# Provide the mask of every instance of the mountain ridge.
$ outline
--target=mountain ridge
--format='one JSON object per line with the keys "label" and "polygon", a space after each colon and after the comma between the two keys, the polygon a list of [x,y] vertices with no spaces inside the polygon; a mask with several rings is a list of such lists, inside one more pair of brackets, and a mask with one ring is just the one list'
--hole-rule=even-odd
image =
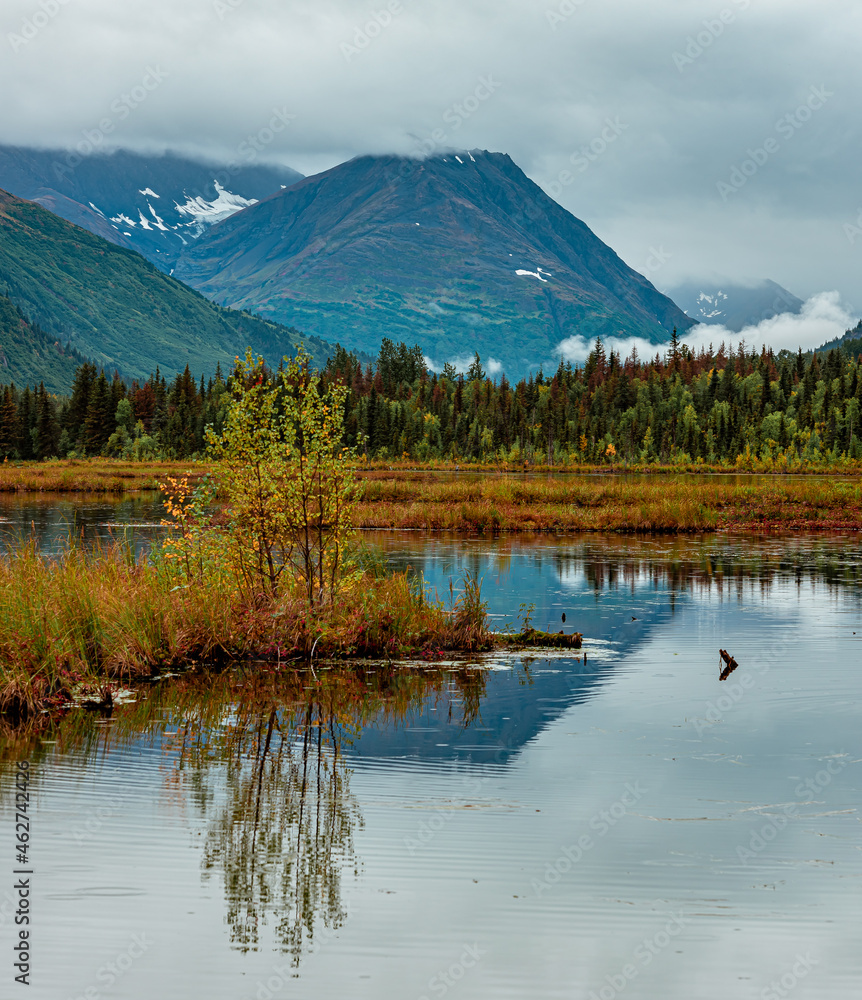
{"label": "mountain ridge", "polygon": [[666,296],[625,263],[584,224],[551,199],[506,154],[475,150],[418,159],[393,156],[362,156],[302,180],[215,225],[178,258],[175,275],[220,304],[246,308],[351,347],[375,352],[382,337],[421,344],[426,353],[440,361],[475,350],[501,359],[512,372],[542,363],[566,336],[641,336],[658,344],[667,340],[674,325],[683,330],[694,323]]}
{"label": "mountain ridge", "polygon": [[72,348],[98,365],[133,378],[146,378],[157,366],[166,371],[182,371],[186,365],[198,374],[213,372],[217,363],[228,365],[249,346],[275,364],[283,354],[293,354],[297,340],[304,339],[315,364],[323,364],[332,348],[318,339],[241,312],[221,308],[157,268],[134,250],[122,247],[70,223],[33,202],[27,201],[0,190],[0,295],[6,295],[30,325],[37,325],[47,338]]}
{"label": "mountain ridge", "polygon": [[137,250],[168,274],[179,254],[214,222],[264,198],[301,179],[302,175],[290,168],[261,164],[247,158],[245,163],[231,164],[192,158],[169,151],[156,155],[145,155],[120,148],[70,159],[69,151],[0,145],[0,188],[24,199],[34,201],[65,219],[122,246]]}
{"label": "mountain ridge", "polygon": [[781,313],[799,314],[804,304],[802,300],[771,279],[765,279],[751,286],[728,282],[722,284],[708,283],[689,283],[670,290],[669,294],[687,314],[698,322],[708,325],[722,325],[735,332],[741,332],[745,327],[754,326]]}

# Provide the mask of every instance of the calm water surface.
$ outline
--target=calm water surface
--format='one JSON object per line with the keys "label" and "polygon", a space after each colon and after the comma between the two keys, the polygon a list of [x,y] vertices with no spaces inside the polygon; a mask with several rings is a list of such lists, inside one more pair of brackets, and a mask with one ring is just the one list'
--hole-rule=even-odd
{"label": "calm water surface", "polygon": [[82,496],[65,493],[20,493],[0,494],[0,548],[13,547],[34,535],[44,551],[54,553],[62,551],[72,538],[90,545],[126,538],[139,551],[146,549],[153,539],[162,537],[166,530],[160,523],[167,515],[159,493],[146,491],[120,498],[93,494]]}
{"label": "calm water surface", "polygon": [[[369,538],[397,566],[411,565],[443,597],[467,568],[484,578],[483,592],[501,627],[531,603],[536,626],[581,630],[588,658],[493,658],[487,669],[449,673],[442,681],[418,670],[390,677],[371,699],[326,674],[254,686],[250,674],[204,688],[189,681],[162,684],[109,718],[70,716],[55,729],[2,742],[2,876],[11,888],[14,760],[28,758],[33,768],[34,978],[28,995],[40,998],[435,998],[756,998],[774,996],[847,999],[862,994],[860,804],[862,557],[858,535],[631,539],[612,536],[468,540],[388,532]],[[10,910],[0,906],[3,997],[12,993]],[[720,682],[718,648],[730,650],[740,668]]]}

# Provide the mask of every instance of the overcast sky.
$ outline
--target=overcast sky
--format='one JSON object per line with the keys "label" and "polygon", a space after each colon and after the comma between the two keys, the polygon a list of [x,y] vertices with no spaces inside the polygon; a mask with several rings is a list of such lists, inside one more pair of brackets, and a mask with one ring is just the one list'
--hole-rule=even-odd
{"label": "overcast sky", "polygon": [[0,64],[0,142],[45,146],[72,145],[110,119],[113,129],[102,141],[138,149],[176,149],[235,159],[242,141],[266,128],[276,111],[296,117],[258,155],[312,174],[357,154],[476,147],[509,153],[526,172],[662,290],[688,279],[774,279],[802,298],[836,289],[850,308],[861,311],[862,210],[860,128],[862,5],[858,0],[575,0],[377,0],[1,0],[0,21],[5,49]]}

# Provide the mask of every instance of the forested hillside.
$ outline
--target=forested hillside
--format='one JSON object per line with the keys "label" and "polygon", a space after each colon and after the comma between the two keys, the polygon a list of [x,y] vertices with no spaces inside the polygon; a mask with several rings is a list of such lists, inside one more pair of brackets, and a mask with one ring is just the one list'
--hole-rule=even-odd
{"label": "forested hillside", "polygon": [[49,336],[38,326],[29,322],[7,297],[0,293],[0,378],[4,382],[16,382],[21,385],[42,380],[48,390],[53,392],[64,391],[70,386],[76,370],[85,359],[76,351],[63,343],[61,339]]}
{"label": "forested hillside", "polygon": [[624,360],[598,342],[582,368],[561,363],[553,376],[538,374],[511,386],[504,378],[497,384],[486,378],[478,356],[464,378],[450,369],[440,376],[425,372],[419,351],[384,343],[376,370],[362,369],[351,356],[339,349],[329,369],[350,384],[346,441],[373,456],[431,458],[563,464],[580,463],[735,463],[758,459],[768,464],[791,465],[862,458],[859,415],[862,398],[861,341],[850,341],[824,355],[736,349],[694,353],[674,339],[667,353],[644,363],[635,354]]}

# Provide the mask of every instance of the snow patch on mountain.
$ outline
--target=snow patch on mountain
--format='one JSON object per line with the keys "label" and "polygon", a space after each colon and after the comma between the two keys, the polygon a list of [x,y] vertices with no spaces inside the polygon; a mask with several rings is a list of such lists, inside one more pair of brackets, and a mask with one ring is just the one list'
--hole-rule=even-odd
{"label": "snow patch on mountain", "polygon": [[220,185],[218,181],[214,179],[214,184],[217,195],[216,199],[207,202],[202,196],[189,197],[184,205],[175,202],[176,210],[182,215],[190,217],[192,222],[187,224],[197,228],[200,233],[207,227],[223,220],[243,209],[257,203],[257,199],[246,199],[229,191]]}
{"label": "snow patch on mountain", "polygon": [[161,197],[148,187],[142,190],[139,190],[139,193],[145,196],[157,198]]}
{"label": "snow patch on mountain", "polygon": [[130,228],[134,228],[137,224],[130,218],[124,214],[122,212],[116,216],[112,217],[110,221],[118,223],[122,223]]}
{"label": "snow patch on mountain", "polygon": [[523,269],[518,269],[514,272],[519,276],[531,276],[536,278],[542,282],[547,282],[547,278],[542,277],[543,274],[553,277],[551,273],[538,266],[536,272]]}
{"label": "snow patch on mountain", "polygon": [[155,227],[165,232],[169,231],[169,227],[165,225],[163,220],[155,211],[152,205],[148,203],[149,210],[153,218]]}
{"label": "snow patch on mountain", "polygon": [[699,293],[697,300],[699,311],[699,318],[704,319],[712,318],[723,315],[723,309],[719,307],[720,303],[727,302],[728,296],[722,291],[718,291],[712,295],[702,292]]}

